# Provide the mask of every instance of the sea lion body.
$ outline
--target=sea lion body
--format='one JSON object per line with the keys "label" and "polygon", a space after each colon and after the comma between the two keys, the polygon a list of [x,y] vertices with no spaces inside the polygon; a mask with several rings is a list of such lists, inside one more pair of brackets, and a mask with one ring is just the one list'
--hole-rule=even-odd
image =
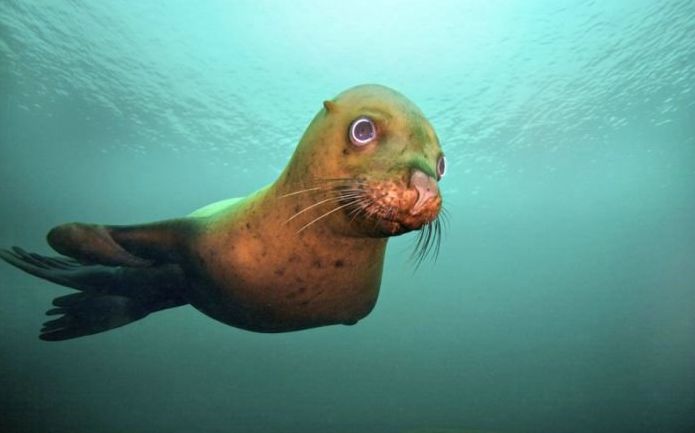
{"label": "sea lion body", "polygon": [[437,184],[444,171],[444,159],[436,134],[419,109],[402,95],[383,86],[367,85],[349,89],[330,101],[326,101],[305,132],[287,166],[275,182],[243,198],[228,199],[197,210],[187,217],[139,226],[108,226],[73,223],[55,227],[48,235],[48,243],[65,257],[48,258],[18,250],[0,252],[0,257],[34,275],[81,290],[81,293],[58,298],[53,303],[59,307],[48,312],[64,316],[46,324],[40,337],[47,340],[61,340],[101,332],[137,320],[154,311],[188,303],[213,318],[236,327],[259,332],[282,332],[335,324],[354,324],[373,309],[378,295],[388,237],[424,228],[428,229],[423,245],[429,244],[431,236],[439,235],[438,216],[442,201]]}

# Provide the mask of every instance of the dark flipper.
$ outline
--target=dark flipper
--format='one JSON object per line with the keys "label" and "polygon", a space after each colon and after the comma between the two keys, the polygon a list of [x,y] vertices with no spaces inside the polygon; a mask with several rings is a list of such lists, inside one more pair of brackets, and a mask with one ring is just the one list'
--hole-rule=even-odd
{"label": "dark flipper", "polygon": [[48,341],[56,341],[75,338],[102,332],[136,321],[153,312],[186,304],[181,294],[186,284],[184,276],[179,266],[174,264],[143,267],[106,266],[93,264],[84,264],[68,257],[49,257],[27,252],[14,246],[12,250],[0,250],[0,258],[32,275],[66,286],[80,290],[80,292],[56,298],[52,303],[57,307],[48,311],[47,315],[63,315],[59,318],[46,322],[41,332],[40,338]]}
{"label": "dark flipper", "polygon": [[83,264],[73,259],[65,257],[48,257],[33,253],[29,253],[18,247],[14,247],[10,250],[0,250],[0,258],[20,269],[34,276],[62,285],[80,290],[97,291],[101,290],[106,292],[113,290],[116,277],[115,273],[117,268],[108,266]]}
{"label": "dark flipper", "polygon": [[59,341],[98,333],[119,327],[143,318],[150,313],[147,306],[129,297],[110,295],[102,295],[83,292],[56,298],[53,303],[60,306],[47,311],[47,315],[63,315],[59,318],[45,322],[42,329],[39,338],[46,341]]}
{"label": "dark flipper", "polygon": [[180,219],[142,225],[128,226],[111,226],[77,223],[63,224],[52,229],[47,236],[48,243],[58,252],[86,263],[95,263],[112,266],[144,267],[152,264],[171,263],[176,263],[180,256],[181,246],[193,227],[188,219]]}

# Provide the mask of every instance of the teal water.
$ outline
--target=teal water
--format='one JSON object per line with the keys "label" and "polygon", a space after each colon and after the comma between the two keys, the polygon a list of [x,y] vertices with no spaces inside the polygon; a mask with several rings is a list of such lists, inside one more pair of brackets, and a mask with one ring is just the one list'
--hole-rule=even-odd
{"label": "teal water", "polygon": [[398,89],[420,106],[436,128],[450,165],[441,187],[450,220],[438,261],[410,270],[414,234],[391,240],[379,302],[370,316],[354,327],[331,327],[279,335],[254,334],[222,325],[187,307],[162,312],[137,323],[103,334],[51,345],[35,338],[51,300],[69,290],[37,279],[0,262],[0,432],[366,432],[660,432],[695,432],[695,68],[695,4],[691,1],[526,1],[330,2],[308,1],[181,2],[27,1],[0,2],[0,246],[18,245],[48,254],[43,235],[52,226],[72,220],[125,224],[175,217],[222,198],[244,195],[275,179],[322,101],[357,83],[376,82]]}

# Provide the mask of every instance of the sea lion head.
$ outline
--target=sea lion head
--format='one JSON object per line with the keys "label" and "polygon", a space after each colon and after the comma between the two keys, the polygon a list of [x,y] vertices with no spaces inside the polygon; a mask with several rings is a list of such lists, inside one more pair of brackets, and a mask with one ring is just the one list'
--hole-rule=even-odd
{"label": "sea lion head", "polygon": [[[324,108],[317,114],[302,138],[286,171],[286,179],[298,190],[311,190],[319,193],[315,195],[316,203],[324,199],[328,205],[323,210],[340,216],[341,223],[346,229],[360,236],[383,237],[397,235],[423,228],[430,228],[437,220],[442,204],[438,183],[444,174],[446,162],[434,129],[419,109],[403,95],[387,87],[379,85],[361,85],[344,91],[333,99],[324,102]],[[335,224],[336,216],[330,215]]]}

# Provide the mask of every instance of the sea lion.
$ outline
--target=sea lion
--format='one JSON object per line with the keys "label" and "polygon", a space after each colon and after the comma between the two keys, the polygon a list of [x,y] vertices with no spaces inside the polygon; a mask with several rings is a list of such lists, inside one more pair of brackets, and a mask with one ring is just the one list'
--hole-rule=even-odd
{"label": "sea lion", "polygon": [[420,229],[419,249],[425,252],[439,237],[439,214],[443,202],[437,186],[445,171],[445,160],[435,131],[418,108],[400,93],[380,85],[361,85],[345,91],[324,104],[303,135],[289,163],[275,182],[245,197],[229,199],[202,208],[182,218],[134,226],[122,226],[70,223],[53,228],[46,237],[50,246],[64,256],[46,257],[16,248],[0,251],[1,258],[33,275],[79,290],[80,292],[56,298],[47,314],[63,316],[45,323],[39,338],[50,341],[63,340],[101,332],[136,321],[155,311],[189,304],[211,317],[232,326],[256,332],[283,332],[336,324],[353,325],[373,310],[379,291],[387,238]]}

